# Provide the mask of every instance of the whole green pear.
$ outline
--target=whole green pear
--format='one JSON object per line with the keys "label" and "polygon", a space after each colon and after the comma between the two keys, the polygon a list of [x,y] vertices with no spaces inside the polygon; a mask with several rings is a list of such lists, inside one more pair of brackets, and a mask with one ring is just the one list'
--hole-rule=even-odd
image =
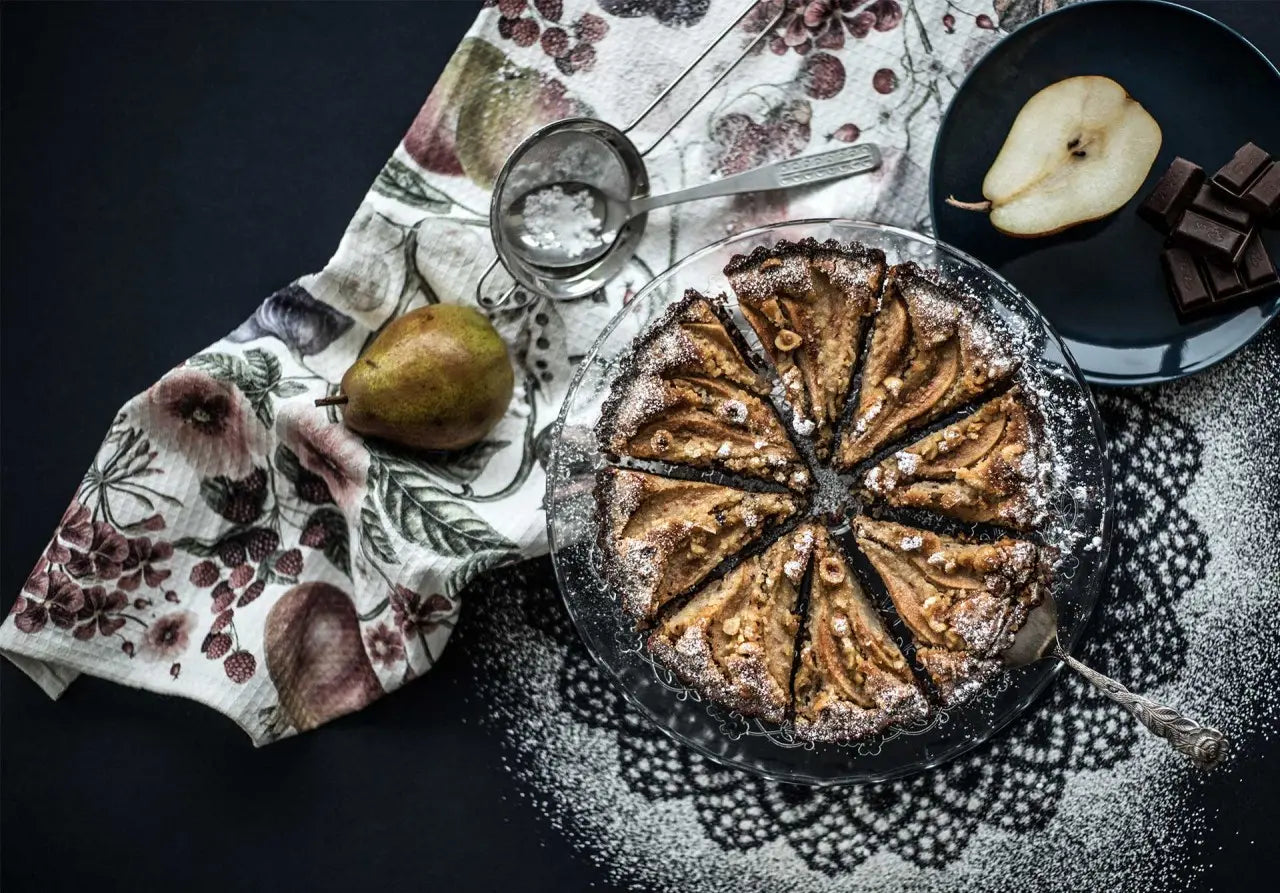
{"label": "whole green pear", "polygon": [[341,394],[316,400],[317,405],[343,404],[343,422],[354,431],[418,449],[457,450],[478,443],[504,415],[513,393],[514,373],[505,343],[488,319],[474,308],[433,303],[405,314],[388,324],[342,377]]}

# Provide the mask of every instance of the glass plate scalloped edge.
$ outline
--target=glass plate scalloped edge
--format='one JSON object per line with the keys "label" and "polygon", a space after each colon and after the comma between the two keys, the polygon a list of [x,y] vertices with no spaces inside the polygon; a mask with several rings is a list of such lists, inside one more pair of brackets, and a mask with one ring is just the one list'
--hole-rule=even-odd
{"label": "glass plate scalloped edge", "polygon": [[[1063,341],[1044,318],[1010,283],[976,259],[927,236],[887,225],[833,218],[790,221],[741,232],[689,255],[649,282],[610,322],[579,365],[558,418],[547,474],[548,535],[556,576],[568,612],[591,654],[628,698],[666,734],[712,760],[783,782],[817,785],[887,781],[933,768],[982,744],[1028,708],[1055,676],[1061,664],[1051,660],[1003,673],[968,705],[936,711],[918,727],[896,727],[875,738],[844,744],[817,744],[795,738],[787,728],[747,718],[704,700],[652,660],[597,569],[594,487],[595,472],[607,463],[596,446],[594,427],[618,361],[638,334],[687,288],[729,296],[728,306],[736,313],[736,303],[721,270],[732,256],[781,240],[858,241],[885,251],[890,263],[912,260],[938,271],[978,299],[982,307],[1022,333],[1033,349],[1019,374],[1041,402],[1058,401],[1058,424],[1050,429],[1057,460],[1065,463],[1054,483],[1054,506],[1045,538],[1061,552],[1052,587],[1060,610],[1060,637],[1068,651],[1076,648],[1096,602],[1109,551],[1113,517],[1111,479],[1101,419],[1086,384]],[[754,338],[738,317],[739,327],[754,345]]]}

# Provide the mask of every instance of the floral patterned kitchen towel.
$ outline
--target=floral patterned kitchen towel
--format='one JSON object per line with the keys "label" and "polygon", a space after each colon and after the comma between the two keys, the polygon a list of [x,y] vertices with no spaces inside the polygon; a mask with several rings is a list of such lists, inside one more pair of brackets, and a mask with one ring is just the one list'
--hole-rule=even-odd
{"label": "floral patterned kitchen towel", "polygon": [[707,44],[752,5],[724,0],[499,0],[487,4],[358,210],[327,267],[272,294],[243,325],[124,405],[0,631],[0,650],[55,698],[82,672],[149,690],[194,698],[234,718],[259,745],[360,708],[430,668],[449,637],[466,584],[488,568],[546,552],[543,467],[549,430],[576,362],[631,293],[683,255],[735,231],[789,218],[839,215],[926,229],[927,160],[941,115],[966,69],[1010,27],[1056,4],[1056,0],[997,0],[993,6],[934,0],[763,0],[726,39],[740,46],[759,37],[756,49],[649,158],[654,191],[672,189],[866,138],[881,145],[885,163],[877,173],[798,193],[738,196],[654,214],[637,257],[606,290],[573,303],[537,302],[493,315],[517,363],[518,390],[504,421],[476,447],[451,455],[412,455],[352,436],[334,411],[313,406],[389,319],[426,302],[470,303],[494,254],[487,230],[488,193],[506,155],[528,132],[557,118],[583,113],[627,123]]}

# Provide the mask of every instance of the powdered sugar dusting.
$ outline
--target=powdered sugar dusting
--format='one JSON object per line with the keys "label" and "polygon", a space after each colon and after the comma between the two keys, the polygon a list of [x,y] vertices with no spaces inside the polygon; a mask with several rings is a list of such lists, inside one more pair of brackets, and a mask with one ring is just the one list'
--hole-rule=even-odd
{"label": "powdered sugar dusting", "polygon": [[603,219],[594,213],[592,195],[585,190],[567,191],[559,184],[536,189],[524,197],[523,214],[526,241],[535,248],[546,251],[556,250],[568,258],[581,257],[601,246]]}

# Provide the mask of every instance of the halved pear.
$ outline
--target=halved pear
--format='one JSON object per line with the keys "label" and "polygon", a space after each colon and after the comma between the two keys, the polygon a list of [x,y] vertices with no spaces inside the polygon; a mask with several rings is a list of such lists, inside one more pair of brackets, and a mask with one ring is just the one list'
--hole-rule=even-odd
{"label": "halved pear", "polygon": [[960,202],[949,196],[948,203],[965,209],[988,211],[992,225],[1010,236],[1033,237],[1048,235],[1111,214],[1129,201],[1141,186],[1157,156],[1162,142],[1161,128],[1152,116],[1118,82],[1103,76],[1081,76],[1063,79],[1039,91],[1022,107],[983,183],[984,202]]}

